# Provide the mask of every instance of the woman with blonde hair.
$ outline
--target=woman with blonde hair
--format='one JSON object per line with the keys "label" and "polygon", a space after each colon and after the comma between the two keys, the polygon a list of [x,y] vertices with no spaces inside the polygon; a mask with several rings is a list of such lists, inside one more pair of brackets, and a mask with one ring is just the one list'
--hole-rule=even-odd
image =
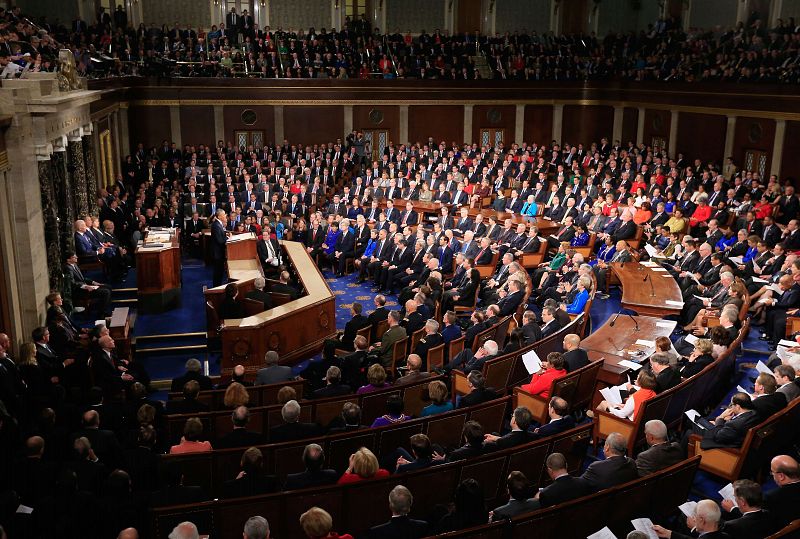
{"label": "woman with blonde hair", "polygon": [[291,400],[297,400],[297,393],[294,387],[290,386],[284,386],[278,391],[277,396],[277,404],[281,405],[285,404]]}
{"label": "woman with blonde hair", "polygon": [[337,484],[345,484],[358,482],[371,479],[376,479],[388,477],[389,473],[387,470],[380,468],[377,457],[367,447],[362,447],[350,456],[349,465],[346,471],[338,481]]}
{"label": "woman with blonde hair", "polygon": [[[20,347],[20,356],[18,364],[18,370],[27,387],[27,391],[30,396],[37,401],[46,398],[49,394],[51,387],[51,380],[47,378],[47,374],[38,363],[36,357],[36,347],[34,343],[25,342]],[[39,403],[44,405],[44,400]]]}
{"label": "woman with blonde hair", "polygon": [[245,387],[240,382],[234,382],[229,385],[224,394],[223,403],[226,408],[235,408],[239,406],[244,406],[248,405],[250,397]]}
{"label": "woman with blonde hair", "polygon": [[371,392],[391,386],[387,382],[386,384],[387,375],[386,371],[382,365],[378,363],[375,363],[368,368],[367,375],[368,384],[360,387],[357,391],[357,394],[362,394]]}
{"label": "woman with blonde hair", "polygon": [[301,515],[300,520],[300,524],[306,536],[310,539],[353,539],[353,536],[349,534],[339,534],[332,531],[333,523],[331,515],[326,511],[318,507],[313,507]]}

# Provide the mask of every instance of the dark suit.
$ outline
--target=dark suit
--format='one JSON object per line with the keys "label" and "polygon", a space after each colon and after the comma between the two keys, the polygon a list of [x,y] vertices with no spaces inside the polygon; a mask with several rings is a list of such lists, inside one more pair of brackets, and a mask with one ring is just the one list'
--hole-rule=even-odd
{"label": "dark suit", "polygon": [[285,490],[299,489],[317,486],[327,485],[336,483],[339,477],[339,473],[332,469],[322,469],[313,471],[307,470],[303,472],[291,474],[287,475],[284,487]]}
{"label": "dark suit", "polygon": [[491,388],[484,388],[482,389],[475,389],[468,394],[461,397],[457,407],[459,408],[463,408],[483,403],[498,398],[498,394]]}
{"label": "dark suit", "polygon": [[181,400],[168,400],[166,412],[169,414],[196,414],[210,411],[209,406],[194,399],[185,399]]}
{"label": "dark suit", "polygon": [[350,386],[344,384],[338,383],[336,384],[330,384],[314,391],[311,398],[323,398],[351,394],[352,390]]}
{"label": "dark suit", "polygon": [[321,430],[318,425],[311,423],[303,423],[298,422],[294,423],[286,423],[270,428],[269,435],[269,443],[276,443],[303,439],[319,435]]}
{"label": "dark suit", "polygon": [[543,339],[559,331],[561,327],[557,320],[554,319],[541,327],[541,338]]}
{"label": "dark suit", "polygon": [[346,258],[355,256],[355,242],[356,238],[355,235],[348,230],[345,230],[337,239],[333,251],[341,253],[338,259],[337,270],[339,274],[345,274]]}
{"label": "dark suit", "polygon": [[156,492],[152,493],[150,503],[155,507],[189,504],[200,503],[208,500],[209,498],[200,486],[175,486],[168,486]]}
{"label": "dark suit", "polygon": [[555,505],[588,495],[591,491],[590,487],[584,480],[567,475],[563,475],[555,479],[553,483],[541,490],[539,494],[540,507],[549,507]]}
{"label": "dark suit", "polygon": [[560,433],[575,427],[575,421],[573,417],[568,415],[557,420],[551,421],[535,429],[532,434],[534,439],[542,438]]}
{"label": "dark suit", "polygon": [[402,516],[393,516],[389,522],[370,528],[368,537],[378,539],[414,539],[428,536],[428,525],[426,521],[412,519],[406,515]]}
{"label": "dark suit", "polygon": [[666,442],[652,446],[639,454],[636,459],[636,464],[638,471],[640,477],[653,473],[678,463],[683,460],[683,452],[679,444],[671,442]]}
{"label": "dark suit", "polygon": [[740,447],[749,429],[758,424],[760,420],[758,413],[753,410],[747,411],[732,419],[727,421],[718,418],[715,422],[712,428],[707,428],[702,431],[703,437],[701,444],[701,449],[709,449],[727,447],[735,448]]}
{"label": "dark suit", "polygon": [[201,391],[212,389],[213,385],[211,379],[199,372],[189,371],[183,375],[173,379],[171,383],[171,392],[181,392],[185,384],[189,381],[193,380],[198,382]]}
{"label": "dark suit", "polygon": [[506,504],[494,509],[491,520],[495,522],[510,519],[515,516],[534,511],[540,508],[540,501],[536,499],[517,500],[512,498]]}
{"label": "dark suit", "polygon": [[222,498],[235,498],[253,496],[272,493],[278,491],[278,482],[275,476],[258,475],[247,474],[240,478],[227,481],[222,485]]}
{"label": "dark suit", "polygon": [[257,301],[262,302],[265,310],[272,308],[272,300],[270,294],[262,290],[254,289],[247,293],[245,297],[249,299]]}
{"label": "dark suit", "polygon": [[732,539],[759,539],[768,536],[777,531],[782,527],[773,517],[769,512],[762,510],[747,513],[735,519],[726,521],[723,526],[722,531],[728,534]]}
{"label": "dark suit", "polygon": [[761,421],[765,420],[787,406],[786,396],[782,393],[777,392],[772,394],[767,394],[761,395],[753,399],[753,405]]}
{"label": "dark suit", "polygon": [[677,385],[681,382],[681,375],[679,371],[671,367],[667,367],[656,376],[656,392],[659,393],[663,392]]}
{"label": "dark suit", "polygon": [[623,483],[636,479],[638,475],[636,464],[632,459],[624,456],[613,456],[601,461],[596,461],[589,466],[581,477],[588,485],[591,490],[595,492]]}
{"label": "dark suit", "polygon": [[566,370],[569,372],[573,372],[589,364],[589,360],[587,352],[584,350],[580,348],[563,353],[566,364]]}
{"label": "dark suit", "polygon": [[249,431],[244,428],[234,428],[231,432],[225,435],[213,444],[214,449],[222,449],[240,447],[248,447],[260,445],[265,443],[263,435],[259,432]]}
{"label": "dark suit", "polygon": [[257,374],[256,383],[258,385],[273,384],[292,380],[294,377],[292,373],[291,367],[280,365],[273,365],[259,370]]}
{"label": "dark suit", "polygon": [[[278,267],[266,262],[270,257],[269,249],[267,243],[263,239],[259,239],[256,243],[258,258],[264,270],[265,274],[277,271]],[[270,239],[269,242],[272,249],[272,258],[277,258],[279,265],[281,262],[281,251],[276,239]]]}
{"label": "dark suit", "polygon": [[530,432],[518,430],[510,432],[494,441],[486,443],[484,447],[486,451],[492,451],[506,449],[520,445],[521,445],[530,441],[535,437]]}
{"label": "dark suit", "polygon": [[784,485],[764,494],[764,506],[783,527],[800,516],[800,511],[797,510],[800,505],[800,482],[797,482]]}
{"label": "dark suit", "polygon": [[212,255],[214,263],[213,286],[218,286],[222,284],[225,271],[226,249],[227,236],[224,227],[220,221],[215,220],[211,228],[211,233]]}

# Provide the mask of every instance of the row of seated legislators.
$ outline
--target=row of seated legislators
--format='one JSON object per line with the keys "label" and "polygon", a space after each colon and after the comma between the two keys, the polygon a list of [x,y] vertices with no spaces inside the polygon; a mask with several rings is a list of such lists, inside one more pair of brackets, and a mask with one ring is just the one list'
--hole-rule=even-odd
{"label": "row of seated legislators", "polygon": [[[55,69],[58,48],[71,48],[80,74],[92,77],[138,75],[223,77],[240,76],[271,78],[397,78],[463,80],[486,78],[518,80],[551,80],[622,79],[633,80],[798,83],[798,36],[800,29],[794,19],[780,20],[770,29],[756,10],[749,19],[733,28],[683,30],[679,20],[661,18],[649,25],[646,31],[624,33],[555,35],[524,31],[491,35],[476,33],[454,34],[436,29],[415,35],[397,30],[383,34],[364,19],[348,20],[342,29],[306,29],[260,28],[251,14],[231,8],[225,22],[207,29],[191,27],[187,24],[130,25],[125,10],[117,9],[112,16],[101,9],[93,22],[78,17],[68,25],[42,17],[34,23],[18,8],[0,11],[1,29],[13,44],[5,53],[13,65],[36,71],[49,71]],[[476,55],[488,59],[489,71],[482,73],[473,60]],[[97,51],[103,51],[112,60],[96,63]]]}
{"label": "row of seated legislators", "polygon": [[[595,142],[540,146],[521,143],[491,147],[438,143],[389,145],[378,160],[365,159],[362,134],[354,133],[342,141],[314,146],[288,143],[257,149],[221,144],[180,149],[169,143],[129,156],[117,184],[99,193],[100,213],[75,222],[76,254],[67,253],[65,290],[49,294],[46,325],[33,332],[15,359],[9,336],[0,335],[0,441],[4,446],[4,526],[30,536],[108,537],[150,534],[148,508],[206,500],[218,494],[234,498],[329,483],[363,481],[474,458],[557,434],[606,412],[633,423],[647,401],[694,377],[730,350],[748,324],[760,327],[772,346],[784,337],[787,320],[800,306],[798,199],[791,184],[738,169],[735,163],[696,163],[646,145]],[[66,297],[90,299],[90,308],[106,315],[108,286],[84,276],[79,259],[93,257],[121,276],[132,261],[127,254],[146,227],[167,224],[183,229],[185,250],[200,249],[190,239],[218,214],[227,209],[232,221],[249,221],[248,231],[262,234],[258,252],[273,291],[301,290],[280,256],[278,240],[301,241],[317,263],[339,275],[351,272],[374,289],[373,305],[353,304],[346,328],[323,346],[321,361],[311,361],[299,390],[291,370],[272,351],[254,380],[237,366],[231,379],[215,381],[203,376],[198,362],[190,361],[166,405],[149,397],[149,374],[132,358],[120,357],[105,325],[88,331],[75,326]],[[480,483],[472,479],[460,483],[451,508],[425,507],[425,523],[408,523],[412,492],[394,491],[385,515],[390,526],[411,527],[397,536],[417,537],[472,526],[515,515],[605,489],[686,459],[692,433],[700,435],[702,449],[741,447],[750,429],[790,405],[800,392],[800,345],[770,356],[752,394],[735,392],[725,411],[670,430],[660,421],[647,424],[647,451],[626,455],[628,442],[619,432],[606,435],[602,458],[581,472],[566,473],[563,455],[553,453],[546,462],[552,486],[512,471],[508,478],[509,505],[486,507]],[[554,382],[589,363],[579,335],[566,328],[590,303],[606,297],[611,263],[648,258],[648,251],[658,253],[685,296],[675,340],[660,338],[634,383],[623,388],[623,403],[569,414],[570,402],[549,394]],[[487,428],[476,420],[465,423],[462,444],[447,447],[421,434],[393,452],[355,451],[347,467],[326,469],[325,443],[331,436],[392,426],[483,405],[509,393],[510,387],[486,387],[486,366],[565,330],[558,352],[549,353],[521,390],[548,401],[548,420],[538,424],[524,405],[509,410],[504,428]],[[720,532],[735,537],[764,537],[798,517],[798,464],[791,455],[775,455],[770,469],[778,487],[762,495],[761,486],[751,481],[735,483],[737,507],[699,504],[688,526],[671,521],[658,535]],[[219,493],[208,492],[167,454],[215,453],[237,446],[243,449],[240,472],[224,478]],[[307,444],[301,477],[274,477],[264,455],[273,444],[296,441]],[[382,415],[364,421],[359,398],[424,383],[426,403],[419,413],[407,411],[403,398],[387,397]],[[323,424],[303,419],[302,410],[310,403],[353,394],[337,416]],[[211,430],[205,394],[221,383],[232,427]],[[231,206],[204,213],[181,210],[186,194],[207,205],[216,183],[225,184]],[[309,537],[327,537],[335,526],[322,510],[311,509],[305,517]],[[280,420],[265,430],[251,425],[252,408],[262,405],[280,406]],[[286,386],[271,403],[250,403],[249,384]],[[476,343],[476,337],[513,314],[518,322],[510,334]],[[278,198],[283,210],[247,209],[252,192]],[[234,285],[221,309],[221,319],[240,317],[241,305]],[[433,362],[430,350],[463,338],[463,350]],[[432,212],[414,210],[425,192],[446,192]],[[394,355],[394,344],[415,334],[422,335],[399,361]],[[458,394],[446,376],[461,371],[470,390]],[[369,211],[350,216],[342,209],[365,196]],[[267,302],[267,283],[259,279],[249,297]],[[244,528],[263,538],[267,523],[257,519]],[[196,537],[193,523],[176,528],[173,537]],[[293,214],[284,210],[302,193],[304,207]],[[385,530],[351,530],[357,535],[392,536]],[[526,254],[541,254],[541,262],[525,267]],[[553,235],[540,235],[536,223],[550,227]],[[387,308],[387,297],[397,296],[398,309]],[[739,316],[749,297],[749,321]],[[708,317],[718,317],[718,326],[706,327]],[[15,513],[20,504],[34,511]]]}

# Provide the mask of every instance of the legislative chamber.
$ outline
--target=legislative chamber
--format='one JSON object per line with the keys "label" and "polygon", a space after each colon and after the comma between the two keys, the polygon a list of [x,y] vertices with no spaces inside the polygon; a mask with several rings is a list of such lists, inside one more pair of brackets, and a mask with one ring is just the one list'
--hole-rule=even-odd
{"label": "legislative chamber", "polygon": [[315,539],[572,537],[579,539],[789,538],[800,535],[800,103],[800,3],[786,0],[279,0],[39,1],[0,2],[0,309],[0,538],[57,537],[88,539],[311,538]]}

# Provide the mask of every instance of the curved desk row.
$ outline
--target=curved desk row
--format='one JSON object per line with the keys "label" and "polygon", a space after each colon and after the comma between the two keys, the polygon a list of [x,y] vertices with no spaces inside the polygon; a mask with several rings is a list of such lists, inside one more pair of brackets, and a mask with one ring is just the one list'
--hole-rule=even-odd
{"label": "curved desk row", "polygon": [[623,263],[614,263],[610,265],[611,269],[620,281],[622,290],[621,306],[642,315],[661,317],[668,315],[678,315],[683,307],[683,300],[681,291],[676,281],[668,271],[654,263],[642,263],[631,261]]}

